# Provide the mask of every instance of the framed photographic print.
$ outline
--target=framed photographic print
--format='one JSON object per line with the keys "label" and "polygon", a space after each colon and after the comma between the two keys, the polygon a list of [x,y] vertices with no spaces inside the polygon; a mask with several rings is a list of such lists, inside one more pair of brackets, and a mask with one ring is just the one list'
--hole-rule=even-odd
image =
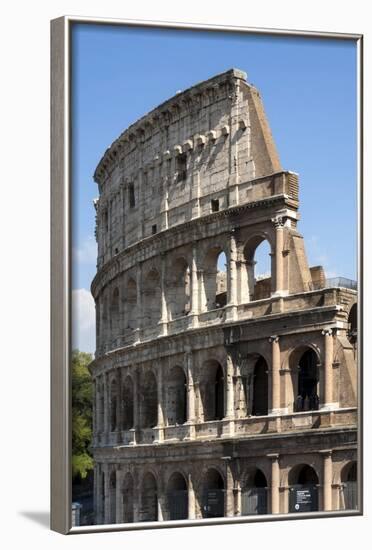
{"label": "framed photographic print", "polygon": [[52,529],[65,533],[356,515],[362,513],[361,408],[362,369],[360,320],[362,303],[361,256],[361,105],[362,35],[321,33],[66,17],[52,22]]}

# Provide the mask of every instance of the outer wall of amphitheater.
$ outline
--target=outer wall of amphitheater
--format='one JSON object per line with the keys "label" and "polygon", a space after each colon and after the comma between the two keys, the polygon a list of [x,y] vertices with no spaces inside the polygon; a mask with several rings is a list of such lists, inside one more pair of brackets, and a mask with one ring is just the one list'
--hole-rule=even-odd
{"label": "outer wall of amphitheater", "polygon": [[[357,355],[356,290],[352,281],[326,279],[321,266],[308,266],[303,239],[297,230],[299,199],[299,175],[282,169],[258,90],[248,84],[244,73],[233,68],[174,96],[129,127],[107,150],[94,175],[100,191],[96,204],[97,274],[91,285],[97,313],[96,357],[90,367],[94,382],[93,447],[95,466],[94,502],[97,524],[122,523],[357,509]],[[257,249],[265,242],[270,254],[269,274],[257,276]]]}

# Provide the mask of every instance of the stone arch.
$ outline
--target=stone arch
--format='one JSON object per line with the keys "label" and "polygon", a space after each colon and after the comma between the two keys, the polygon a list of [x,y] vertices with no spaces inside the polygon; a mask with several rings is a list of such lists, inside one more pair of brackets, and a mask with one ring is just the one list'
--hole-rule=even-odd
{"label": "stone arch", "polygon": [[354,303],[351,307],[348,316],[348,337],[350,342],[354,345],[356,345],[357,340],[358,322],[358,308],[357,303]]}
{"label": "stone arch", "polygon": [[127,375],[123,381],[122,390],[122,397],[123,425],[123,429],[126,430],[130,429],[134,427],[134,393],[133,382],[131,376]]}
{"label": "stone arch", "polygon": [[321,368],[320,354],[318,349],[313,344],[309,344],[298,346],[289,354],[289,364],[291,375],[291,384],[289,400],[289,409],[295,412],[299,412],[309,410],[318,410],[323,394],[323,375]]}
{"label": "stone arch", "polygon": [[110,431],[114,431],[118,428],[117,421],[118,421],[117,414],[118,391],[116,379],[115,378],[111,380],[110,385]]}
{"label": "stone arch", "polygon": [[263,471],[257,467],[249,469],[244,476],[241,489],[242,505],[242,515],[261,514],[267,514],[267,503],[268,485],[266,477]]}
{"label": "stone arch", "polygon": [[215,468],[209,468],[206,472],[204,476],[202,490],[202,505],[201,509],[203,518],[222,517],[224,516],[225,502],[225,483],[222,474]]}
{"label": "stone arch", "polygon": [[159,272],[153,267],[147,274],[144,279],[143,288],[143,328],[155,327],[160,320],[161,316],[161,289]]}
{"label": "stone arch", "polygon": [[349,510],[353,510],[358,509],[358,505],[357,480],[358,477],[357,472],[357,461],[350,461],[344,465],[341,471],[340,478],[341,484],[340,499],[341,509]]}
{"label": "stone arch", "polygon": [[268,399],[269,401],[268,376],[268,366],[264,358],[261,355],[257,360],[254,367],[253,378],[252,407],[251,412],[252,416],[260,416],[267,415],[269,406]]}
{"label": "stone arch", "polygon": [[202,301],[202,310],[212,310],[226,305],[227,297],[227,291],[226,289],[227,281],[226,268],[224,272],[221,267],[221,255],[224,255],[226,261],[227,256],[225,250],[219,245],[209,248],[204,258],[203,267],[203,287],[204,295]]}
{"label": "stone arch", "polygon": [[[242,298],[242,302],[247,302],[270,297],[275,288],[273,274],[275,273],[274,264],[274,249],[269,236],[266,232],[258,232],[250,237],[246,242],[243,248],[244,268],[241,274]],[[260,257],[260,264],[263,260],[260,255],[260,251],[263,247],[267,247],[267,254],[270,258],[267,268],[268,273],[259,273],[259,265],[256,266],[257,262],[257,257]]]}
{"label": "stone arch", "polygon": [[170,520],[180,520],[188,518],[188,491],[186,479],[183,474],[178,471],[172,473],[168,480],[166,493],[167,501],[167,507],[168,515]]}
{"label": "stone arch", "polygon": [[216,359],[212,359],[204,362],[202,369],[201,399],[204,421],[215,420],[221,420],[225,414],[225,394],[224,373],[221,365]]}
{"label": "stone arch", "polygon": [[116,472],[117,471],[113,470],[110,475],[109,480],[109,505],[110,503],[109,512],[110,514],[109,519],[109,523],[111,524],[116,523]]}
{"label": "stone arch", "polygon": [[147,471],[142,478],[140,496],[140,517],[141,521],[158,521],[158,496],[157,483],[156,479],[154,475],[151,471]]}
{"label": "stone arch", "polygon": [[289,472],[288,478],[289,494],[289,512],[310,512],[319,510],[319,497],[318,493],[319,477],[315,469],[311,465],[304,463],[293,466]]}
{"label": "stone arch", "polygon": [[134,520],[134,482],[132,474],[129,472],[127,472],[123,480],[122,485],[121,495],[122,499],[122,521],[125,523],[132,523]]}
{"label": "stone arch", "polygon": [[131,332],[137,328],[138,324],[137,294],[137,285],[135,280],[131,276],[127,281],[125,286],[124,299],[124,321],[125,331]]}
{"label": "stone arch", "polygon": [[158,405],[157,392],[157,381],[154,373],[150,369],[141,377],[141,399],[140,406],[141,428],[152,428],[157,425],[157,409]]}
{"label": "stone arch", "polygon": [[183,424],[187,421],[187,382],[184,370],[181,366],[173,366],[170,371],[167,382],[167,403],[166,408],[168,425]]}
{"label": "stone arch", "polygon": [[186,315],[190,312],[190,307],[191,285],[190,268],[188,263],[184,257],[179,257],[172,263],[171,272],[171,276],[167,280],[167,297],[169,320],[171,320]]}

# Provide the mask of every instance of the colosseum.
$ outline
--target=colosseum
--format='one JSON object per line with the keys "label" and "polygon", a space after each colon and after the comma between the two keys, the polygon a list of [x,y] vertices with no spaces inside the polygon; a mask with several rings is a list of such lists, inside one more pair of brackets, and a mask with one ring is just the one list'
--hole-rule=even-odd
{"label": "colosseum", "polygon": [[[97,524],[148,522],[276,514],[355,510],[360,507],[357,489],[358,440],[357,419],[357,283],[343,278],[326,279],[322,266],[309,266],[302,237],[297,230],[299,218],[299,175],[282,168],[258,90],[247,82],[245,73],[234,68],[180,92],[135,122],[108,148],[94,172],[100,198],[95,201],[98,250],[97,272],[91,287],[96,306],[96,356],[90,367],[94,385],[93,436],[95,514]],[[264,243],[269,249],[271,270],[264,276],[257,276],[256,251]]]}

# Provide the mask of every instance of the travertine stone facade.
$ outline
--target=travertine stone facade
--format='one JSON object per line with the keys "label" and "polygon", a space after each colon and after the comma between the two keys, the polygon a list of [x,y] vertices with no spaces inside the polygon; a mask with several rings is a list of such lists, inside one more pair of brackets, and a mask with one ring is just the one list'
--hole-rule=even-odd
{"label": "travertine stone facade", "polygon": [[[94,419],[95,501],[97,523],[153,521],[304,511],[352,509],[356,507],[357,414],[356,329],[356,292],[350,284],[328,283],[320,266],[308,266],[303,239],[297,230],[299,200],[297,174],[282,169],[257,89],[247,83],[245,74],[233,68],[174,96],[129,127],[107,150],[95,172],[100,194],[95,204],[97,216],[98,268],[92,287],[97,313],[97,351],[91,367],[95,388]],[[260,279],[255,272],[256,249],[265,240],[271,249],[271,274]]]}

